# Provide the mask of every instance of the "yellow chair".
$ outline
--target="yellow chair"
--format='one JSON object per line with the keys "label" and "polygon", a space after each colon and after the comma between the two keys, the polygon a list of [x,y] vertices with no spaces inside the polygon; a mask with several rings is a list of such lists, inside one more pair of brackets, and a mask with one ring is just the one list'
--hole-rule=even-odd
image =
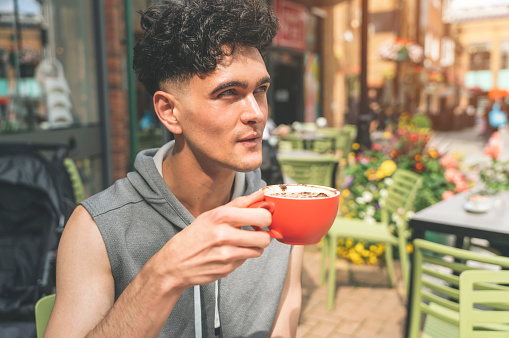
{"label": "yellow chair", "polygon": [[38,300],[35,306],[35,314],[36,326],[37,338],[43,338],[54,304],[55,300],[55,294],[51,294],[42,298]]}
{"label": "yellow chair", "polygon": [[[382,208],[381,222],[374,224],[358,219],[348,219],[341,217],[337,217],[334,223],[324,239],[324,245],[322,249],[321,266],[321,272],[320,281],[322,285],[325,281],[325,263],[327,256],[329,260],[328,291],[328,309],[332,310],[334,306],[334,301],[336,285],[336,279],[335,262],[337,258],[337,243],[340,238],[348,238],[375,243],[385,243],[385,257],[390,286],[393,286],[395,282],[393,263],[393,255],[392,246],[398,247],[403,280],[406,287],[408,284],[408,256],[406,250],[406,246],[407,242],[406,237],[407,224],[406,215],[408,211],[412,209],[415,197],[422,183],[422,178],[416,173],[403,169],[397,169],[392,176],[393,182],[388,189],[388,195],[384,200],[384,204]],[[403,224],[397,227],[398,231],[398,237],[394,236],[389,230],[390,218],[395,213],[401,213]]]}

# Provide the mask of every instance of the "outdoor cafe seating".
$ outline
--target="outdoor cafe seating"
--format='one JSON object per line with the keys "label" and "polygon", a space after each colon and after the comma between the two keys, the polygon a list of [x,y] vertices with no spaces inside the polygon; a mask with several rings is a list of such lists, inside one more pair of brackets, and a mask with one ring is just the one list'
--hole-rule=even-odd
{"label": "outdoor cafe seating", "polygon": [[[434,338],[449,337],[509,337],[509,289],[507,285],[509,280],[509,271],[501,271],[509,268],[509,257],[495,256],[452,247],[420,239],[415,239],[414,244],[413,276],[410,290],[409,311],[407,315],[409,319],[408,338],[419,338],[422,325],[422,337]],[[424,316],[424,325],[420,324]]]}
{"label": "outdoor cafe seating", "polygon": [[[329,261],[328,288],[327,302],[329,310],[333,310],[336,285],[336,279],[335,262],[337,258],[337,243],[340,238],[352,238],[356,240],[362,240],[374,243],[378,242],[385,243],[385,258],[390,286],[394,286],[395,282],[395,277],[393,263],[393,246],[398,249],[403,275],[404,284],[408,286],[408,259],[406,251],[406,238],[405,233],[407,229],[407,220],[405,216],[412,207],[416,194],[422,183],[422,179],[418,174],[402,169],[397,169],[393,175],[393,182],[389,188],[382,209],[382,221],[374,224],[358,219],[349,219],[338,216],[324,239],[324,245],[322,249],[321,268],[321,273],[320,282],[324,284],[326,271],[325,266],[325,262],[328,257]],[[398,233],[397,237],[392,234],[389,229],[389,225],[392,219],[392,214],[398,214],[402,216],[402,224],[397,228]]]}

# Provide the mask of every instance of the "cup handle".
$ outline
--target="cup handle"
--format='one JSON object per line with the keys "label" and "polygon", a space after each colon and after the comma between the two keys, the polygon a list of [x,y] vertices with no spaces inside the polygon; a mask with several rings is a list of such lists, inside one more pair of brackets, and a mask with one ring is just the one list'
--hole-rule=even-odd
{"label": "cup handle", "polygon": [[[249,206],[249,208],[264,208],[270,212],[272,214],[273,214],[275,210],[275,204],[269,201],[260,201],[254,203]],[[261,228],[258,226],[252,226],[253,229],[257,231],[266,231],[272,238],[281,239],[283,238],[283,235],[278,232],[278,231],[271,229],[267,231]]]}

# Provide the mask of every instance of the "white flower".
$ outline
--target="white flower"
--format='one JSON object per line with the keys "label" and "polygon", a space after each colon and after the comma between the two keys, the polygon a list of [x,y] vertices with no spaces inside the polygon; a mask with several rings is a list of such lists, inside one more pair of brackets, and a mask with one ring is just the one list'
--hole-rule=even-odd
{"label": "white flower", "polygon": [[363,191],[362,197],[366,203],[368,203],[372,201],[373,199],[373,194],[371,192],[367,191],[365,191],[364,193]]}
{"label": "white flower", "polygon": [[363,219],[365,218],[366,214],[365,212],[361,211],[361,213],[360,211],[358,215]]}
{"label": "white flower", "polygon": [[393,181],[392,178],[385,178],[384,181],[384,183],[388,186],[392,185]]}
{"label": "white flower", "polygon": [[387,189],[381,189],[380,191],[380,195],[383,199],[384,198],[388,195],[388,193]]}
{"label": "white flower", "polygon": [[372,217],[367,216],[364,220],[369,223],[372,224],[376,224],[376,220]]}
{"label": "white flower", "polygon": [[385,207],[385,200],[383,199],[379,201],[379,204],[381,208]]}
{"label": "white flower", "polygon": [[409,210],[411,211],[408,211],[406,215],[407,219],[408,219],[412,218],[415,213],[416,212]]}
{"label": "white flower", "polygon": [[375,214],[376,210],[374,206],[368,206],[366,210],[366,214],[370,216],[373,216]]}
{"label": "white flower", "polygon": [[357,197],[355,200],[357,204],[364,204],[366,203],[364,199],[361,197]]}

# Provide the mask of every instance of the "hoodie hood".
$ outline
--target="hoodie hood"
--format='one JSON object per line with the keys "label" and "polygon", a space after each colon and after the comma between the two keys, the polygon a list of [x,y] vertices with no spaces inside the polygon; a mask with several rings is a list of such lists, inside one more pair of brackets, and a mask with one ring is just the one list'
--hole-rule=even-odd
{"label": "hoodie hood", "polygon": [[[128,179],[136,191],[146,200],[164,217],[180,228],[184,228],[195,219],[184,206],[177,199],[166,184],[162,176],[158,170],[154,160],[159,148],[142,150],[137,156],[135,162],[135,167],[136,171],[127,175]],[[247,195],[252,193],[264,186],[266,184],[261,179],[261,173],[259,168],[254,171],[245,173],[237,173],[236,180],[240,179],[244,179],[243,190],[245,191],[234,191],[234,196]],[[171,141],[163,147],[163,150],[169,152],[173,148],[174,141]],[[235,185],[235,190],[240,186],[237,181]],[[177,218],[180,221],[176,222]]]}

